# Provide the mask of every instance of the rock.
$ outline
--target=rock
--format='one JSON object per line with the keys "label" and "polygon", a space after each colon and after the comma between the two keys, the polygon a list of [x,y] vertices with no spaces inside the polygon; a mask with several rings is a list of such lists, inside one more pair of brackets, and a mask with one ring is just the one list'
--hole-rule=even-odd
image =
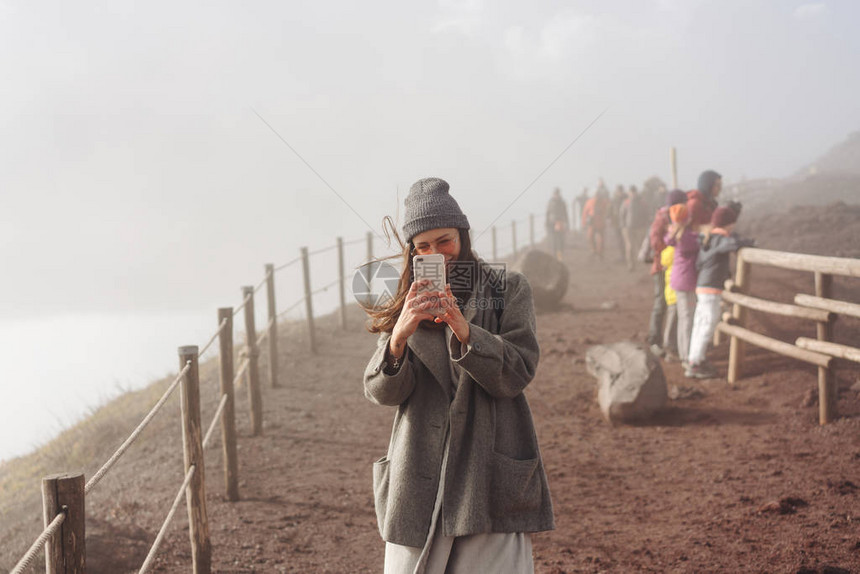
{"label": "rock", "polygon": [[803,499],[796,497],[784,497],[779,500],[767,503],[758,508],[757,512],[760,514],[767,513],[775,513],[783,515],[796,513],[798,508],[808,506],[808,503]]}
{"label": "rock", "polygon": [[528,280],[532,289],[535,306],[540,309],[556,309],[567,291],[569,279],[569,271],[566,265],[560,262],[550,255],[542,251],[536,250],[528,250],[513,264],[513,270],[523,273]]}
{"label": "rock", "polygon": [[604,417],[611,423],[640,422],[649,418],[666,405],[668,394],[665,377],[659,362],[653,355],[640,345],[630,342],[622,342],[612,344],[594,346],[588,349],[586,356],[587,370],[598,379],[598,402]]}
{"label": "rock", "polygon": [[688,399],[693,400],[702,398],[706,395],[701,389],[693,387],[673,385],[669,388],[668,395],[669,400],[679,400]]}
{"label": "rock", "polygon": [[612,301],[605,301],[607,302],[602,302],[599,306],[601,310],[613,310],[617,308],[618,306],[616,302]]}

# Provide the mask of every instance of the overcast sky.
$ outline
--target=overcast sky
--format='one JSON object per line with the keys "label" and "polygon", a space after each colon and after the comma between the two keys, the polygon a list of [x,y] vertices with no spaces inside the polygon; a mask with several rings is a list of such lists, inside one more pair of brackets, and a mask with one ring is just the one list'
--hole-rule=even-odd
{"label": "overcast sky", "polygon": [[[610,185],[640,183],[654,173],[669,180],[669,147],[678,147],[681,185],[691,188],[699,171],[715,168],[728,179],[789,175],[860,127],[860,4],[848,0],[816,2],[773,0],[610,0],[570,2],[465,1],[411,2],[55,2],[0,0],[0,249],[4,280],[0,286],[0,317],[67,312],[210,308],[239,302],[238,286],[258,281],[264,262],[281,263],[295,256],[300,245],[323,247],[339,236],[357,238],[395,209],[413,180],[430,175],[445,178],[476,229],[483,230],[603,111],[602,115],[499,221],[542,211],[553,185],[567,196],[603,176]],[[255,110],[301,155],[326,184],[258,118]]]}

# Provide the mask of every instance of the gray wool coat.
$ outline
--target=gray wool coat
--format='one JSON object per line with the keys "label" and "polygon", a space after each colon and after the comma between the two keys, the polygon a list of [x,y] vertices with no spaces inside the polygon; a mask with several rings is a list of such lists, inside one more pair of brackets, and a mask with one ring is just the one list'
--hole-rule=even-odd
{"label": "gray wool coat", "polygon": [[[480,283],[474,287],[463,312],[470,325],[470,345],[462,346],[448,327],[444,331],[420,327],[409,337],[404,362],[395,375],[386,374],[386,351],[391,334],[382,333],[364,374],[365,396],[376,404],[398,406],[387,455],[373,465],[373,481],[375,507],[381,536],[386,542],[422,548],[428,534],[440,480],[447,432],[450,438],[440,520],[446,537],[495,532],[537,532],[555,528],[550,494],[529,406],[523,391],[534,376],[539,357],[531,288],[523,275],[508,271],[506,288],[501,291]],[[502,313],[478,304],[494,296],[504,298]]]}

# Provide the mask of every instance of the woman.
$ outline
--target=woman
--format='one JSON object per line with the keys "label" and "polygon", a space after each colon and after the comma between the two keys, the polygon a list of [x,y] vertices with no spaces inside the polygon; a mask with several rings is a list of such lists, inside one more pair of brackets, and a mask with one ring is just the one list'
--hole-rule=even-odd
{"label": "woman", "polygon": [[[534,376],[539,357],[531,290],[523,275],[496,271],[471,252],[468,221],[442,179],[428,178],[414,183],[405,202],[403,268],[396,295],[389,306],[371,312],[371,332],[379,332],[378,346],[364,373],[365,396],[375,404],[398,406],[387,455],[373,465],[375,507],[381,535],[386,542],[385,567],[386,574],[464,572],[533,573],[530,533],[554,528],[551,500],[530,411],[523,391]],[[470,267],[472,281],[429,297],[418,293],[419,285],[412,280],[412,255],[443,253],[451,280]]]}
{"label": "woman", "polygon": [[693,319],[696,306],[696,288],[697,274],[696,263],[699,251],[699,244],[698,235],[693,229],[686,204],[678,204],[670,207],[670,216],[672,223],[665,238],[665,244],[674,247],[673,266],[669,284],[676,293],[678,352],[682,365],[687,368],[690,343],[693,327]]}

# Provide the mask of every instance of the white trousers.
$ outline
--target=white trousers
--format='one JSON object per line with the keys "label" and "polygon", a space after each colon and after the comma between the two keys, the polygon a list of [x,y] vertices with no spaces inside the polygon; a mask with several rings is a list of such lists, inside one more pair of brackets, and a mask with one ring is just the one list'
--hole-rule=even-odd
{"label": "white trousers", "polygon": [[469,574],[482,573],[505,574],[534,574],[531,533],[483,533],[456,537],[444,535],[441,513],[451,434],[447,434],[439,487],[436,497],[429,534],[423,548],[395,544],[386,542],[385,551],[384,574]]}
{"label": "white trousers", "polygon": [[689,361],[688,357],[690,349],[690,343],[696,304],[696,293],[693,291],[686,291],[676,290],[677,300],[676,306],[677,312],[677,322],[678,356],[683,361]]}
{"label": "white trousers", "polygon": [[[386,543],[384,574],[471,574],[482,573],[505,574],[534,574],[531,534],[526,533],[493,533],[479,534],[457,537],[444,536],[441,532],[442,525],[440,520],[429,548],[418,548]],[[422,561],[422,555],[426,550],[426,560]]]}
{"label": "white trousers", "polygon": [[688,362],[691,365],[699,365],[704,361],[709,343],[713,338],[714,331],[720,319],[721,301],[721,294],[699,293],[696,305],[693,323]]}

